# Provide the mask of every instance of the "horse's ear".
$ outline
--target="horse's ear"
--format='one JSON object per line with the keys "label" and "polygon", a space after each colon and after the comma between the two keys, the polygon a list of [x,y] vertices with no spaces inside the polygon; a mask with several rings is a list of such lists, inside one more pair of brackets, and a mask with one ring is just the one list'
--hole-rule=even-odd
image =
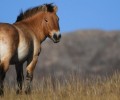
{"label": "horse's ear", "polygon": [[54,12],[57,12],[58,11],[58,7],[56,6],[54,6],[53,10],[54,8]]}
{"label": "horse's ear", "polygon": [[42,11],[47,12],[47,8],[44,4],[44,6],[42,6]]}

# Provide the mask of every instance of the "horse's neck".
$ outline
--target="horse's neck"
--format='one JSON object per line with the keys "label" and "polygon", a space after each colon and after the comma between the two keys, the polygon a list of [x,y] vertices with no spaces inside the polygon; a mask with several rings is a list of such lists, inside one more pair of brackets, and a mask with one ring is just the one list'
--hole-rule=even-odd
{"label": "horse's neck", "polygon": [[30,33],[30,30],[32,34],[36,36],[36,37],[40,43],[44,41],[46,39],[45,30],[43,28],[42,21],[42,17],[40,21],[40,18],[39,20],[37,16],[33,18],[30,18],[26,20],[19,22],[19,24],[23,24],[22,25],[27,27],[24,28],[26,28],[25,32],[27,29]]}

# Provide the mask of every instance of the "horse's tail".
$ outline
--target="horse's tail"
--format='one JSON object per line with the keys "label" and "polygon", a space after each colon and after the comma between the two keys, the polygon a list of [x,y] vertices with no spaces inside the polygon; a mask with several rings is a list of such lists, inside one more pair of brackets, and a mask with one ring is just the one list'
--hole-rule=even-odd
{"label": "horse's tail", "polygon": [[1,58],[0,60],[0,67],[1,65]]}

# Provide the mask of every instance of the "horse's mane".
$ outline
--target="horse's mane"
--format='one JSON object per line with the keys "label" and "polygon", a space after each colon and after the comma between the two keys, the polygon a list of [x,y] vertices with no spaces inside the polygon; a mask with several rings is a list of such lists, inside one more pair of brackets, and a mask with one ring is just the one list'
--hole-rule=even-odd
{"label": "horse's mane", "polygon": [[53,12],[55,10],[53,9],[54,7],[53,3],[49,3],[51,4],[45,4],[32,8],[30,8],[24,12],[22,10],[20,13],[17,18],[16,22],[18,22],[22,20],[30,17],[41,11],[43,11],[42,7],[45,6],[47,7],[47,11],[49,12]]}

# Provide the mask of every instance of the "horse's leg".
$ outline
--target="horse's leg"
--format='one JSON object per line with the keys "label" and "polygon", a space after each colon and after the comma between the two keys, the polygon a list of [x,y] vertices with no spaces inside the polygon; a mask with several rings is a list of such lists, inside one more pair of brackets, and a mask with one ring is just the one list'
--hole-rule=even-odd
{"label": "horse's leg", "polygon": [[5,73],[3,68],[2,67],[1,65],[0,67],[0,96],[4,95],[3,88],[3,82],[5,77]]}
{"label": "horse's leg", "polygon": [[16,93],[17,94],[23,93],[22,92],[22,84],[24,79],[23,70],[23,63],[20,63],[15,65],[17,77],[17,81],[18,87]]}
{"label": "horse's leg", "polygon": [[38,56],[34,56],[30,59],[29,59],[27,63],[28,63],[26,69],[27,73],[26,78],[26,87],[25,92],[26,94],[30,94],[31,92],[31,84],[33,77],[33,72],[37,62],[38,58]]}
{"label": "horse's leg", "polygon": [[0,65],[0,96],[3,96],[4,94],[3,88],[4,88],[3,82],[7,71],[9,67],[9,59],[5,59],[7,60],[2,61]]}

